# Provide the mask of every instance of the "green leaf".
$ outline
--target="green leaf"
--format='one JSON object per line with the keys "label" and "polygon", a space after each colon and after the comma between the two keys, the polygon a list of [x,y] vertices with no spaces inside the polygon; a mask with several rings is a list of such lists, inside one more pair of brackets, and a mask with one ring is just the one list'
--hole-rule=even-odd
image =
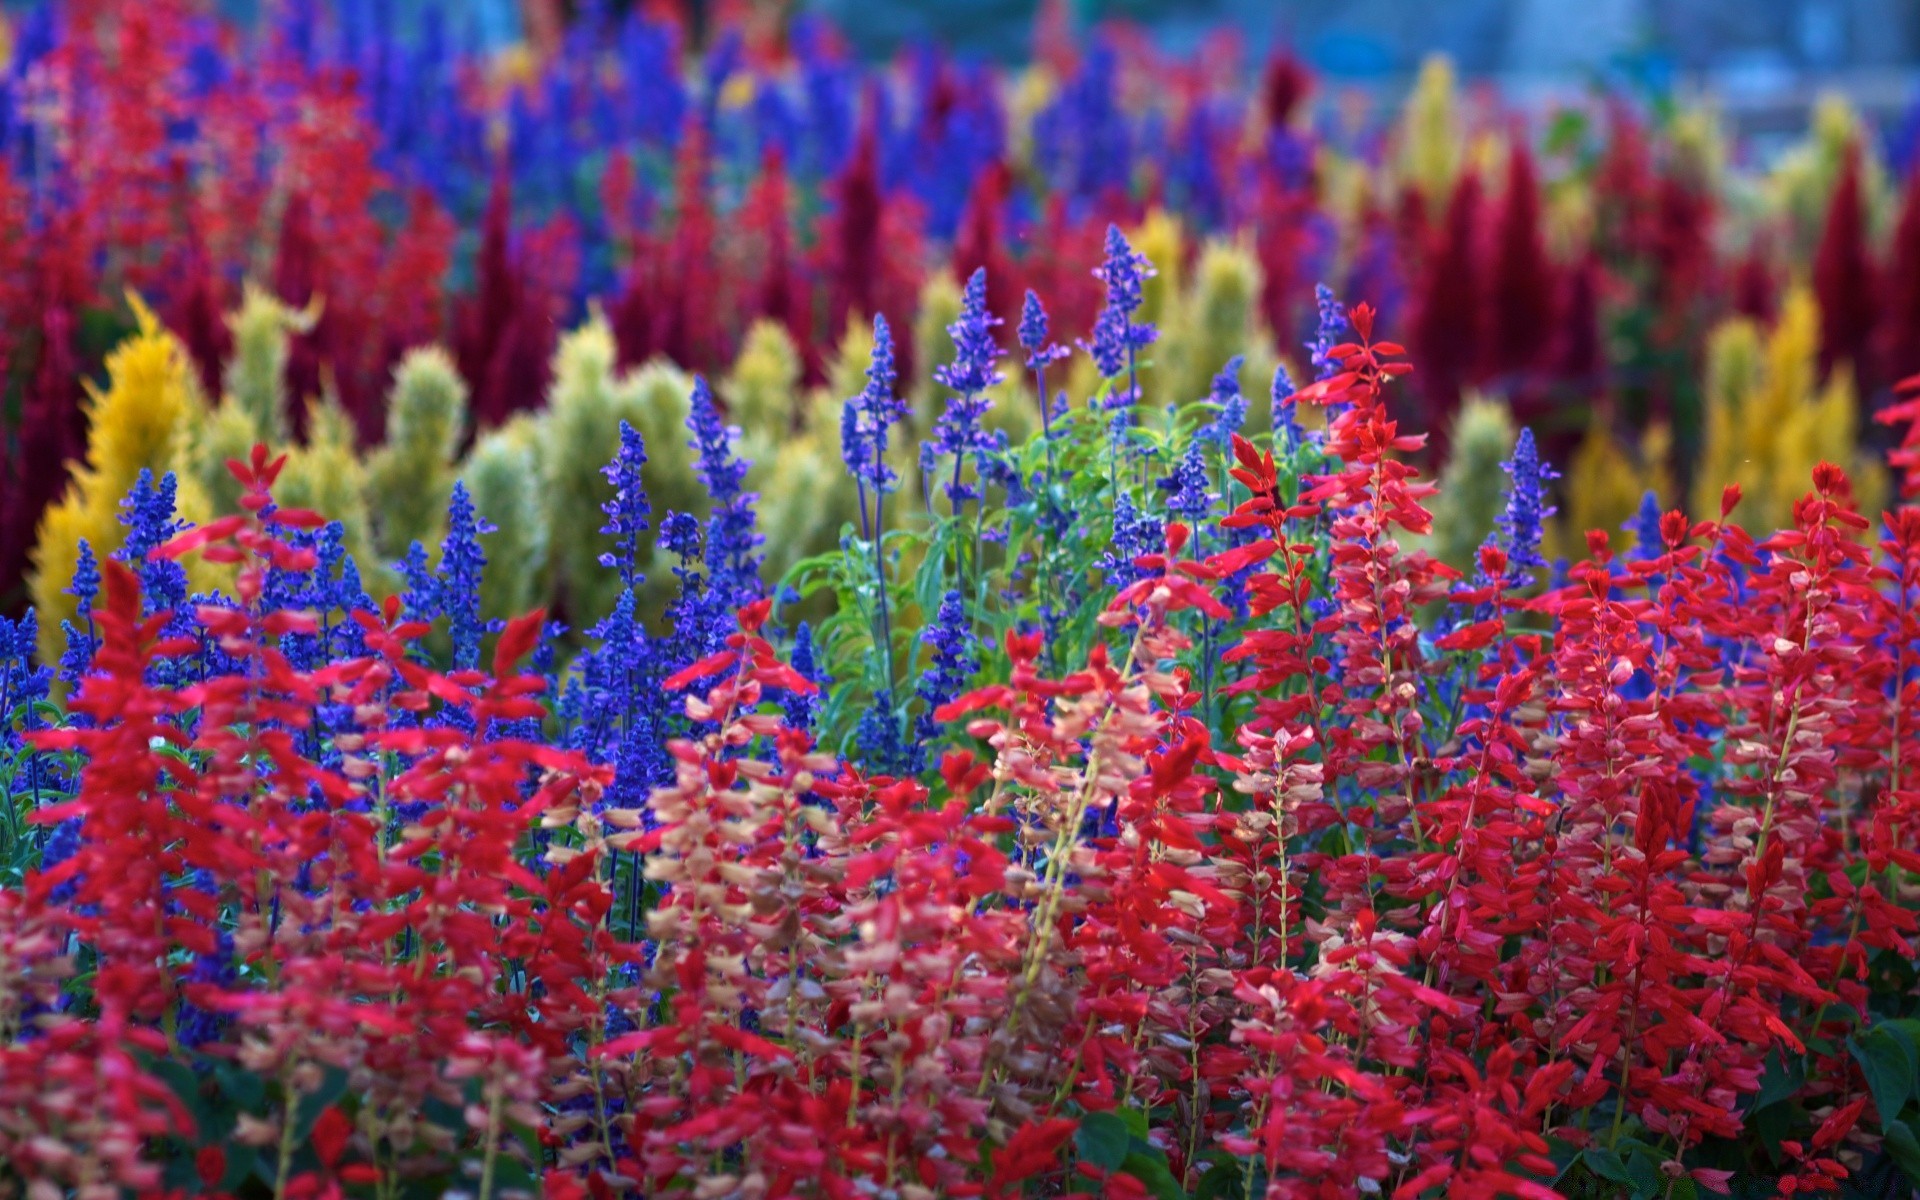
{"label": "green leaf", "polygon": [[1243,1169],[1239,1163],[1229,1160],[1221,1160],[1202,1175],[1195,1193],[1195,1200],[1244,1200],[1243,1185]]}
{"label": "green leaf", "polygon": [[1748,1108],[1749,1115],[1794,1096],[1805,1083],[1805,1066],[1797,1057],[1789,1062],[1777,1048],[1767,1057],[1759,1091],[1755,1094]]}
{"label": "green leaf", "polygon": [[1141,1181],[1158,1200],[1189,1200],[1187,1194],[1173,1177],[1164,1154],[1156,1149],[1151,1155],[1136,1150],[1127,1154],[1120,1166],[1121,1170]]}
{"label": "green leaf", "polygon": [[1642,1152],[1636,1152],[1627,1161],[1627,1172],[1637,1198],[1660,1197],[1665,1189],[1665,1181],[1653,1156]]}
{"label": "green leaf", "polygon": [[1795,1128],[1803,1124],[1804,1108],[1795,1098],[1785,1103],[1771,1105],[1752,1114],[1749,1127],[1754,1136],[1758,1139],[1770,1164],[1778,1168],[1788,1158],[1782,1148],[1782,1142],[1792,1137]]}
{"label": "green leaf", "polygon": [[[1920,1049],[1920,1018],[1901,1018],[1887,1020],[1880,1023],[1878,1027],[1890,1030],[1897,1036],[1904,1036],[1910,1045]],[[1920,1088],[1916,1088],[1916,1092],[1920,1094]]]}
{"label": "green leaf", "polygon": [[1553,1182],[1564,1180],[1569,1172],[1582,1158],[1582,1151],[1567,1140],[1552,1134],[1547,1134],[1548,1155],[1557,1168]]}
{"label": "green leaf", "polygon": [[1884,1125],[1885,1145],[1889,1153],[1904,1174],[1911,1185],[1920,1186],[1920,1140],[1908,1125],[1898,1120],[1891,1120]]}
{"label": "green leaf", "polygon": [[1883,1124],[1896,1118],[1914,1092],[1916,1074],[1920,1072],[1920,1056],[1910,1035],[1889,1023],[1879,1025],[1847,1041],[1847,1045],[1865,1075]]}
{"label": "green leaf", "polygon": [[1586,1150],[1582,1157],[1585,1163],[1596,1175],[1611,1182],[1626,1183],[1631,1180],[1625,1163],[1618,1154],[1609,1149],[1594,1147]]}
{"label": "green leaf", "polygon": [[1125,1119],[1115,1112],[1095,1112],[1086,1115],[1082,1120],[1076,1138],[1076,1145],[1079,1156],[1083,1161],[1107,1171],[1118,1169],[1127,1158],[1132,1144],[1132,1134]]}
{"label": "green leaf", "polygon": [[263,1115],[266,1099],[266,1091],[264,1083],[258,1074],[241,1067],[221,1065],[215,1067],[215,1076],[222,1093],[231,1099],[238,1109],[256,1115]]}

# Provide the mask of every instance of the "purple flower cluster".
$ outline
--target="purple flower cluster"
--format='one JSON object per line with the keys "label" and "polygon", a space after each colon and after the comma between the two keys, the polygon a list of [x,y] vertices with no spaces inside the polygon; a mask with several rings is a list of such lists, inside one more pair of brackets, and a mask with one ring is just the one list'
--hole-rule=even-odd
{"label": "purple flower cluster", "polygon": [[1518,584],[1531,583],[1535,570],[1548,566],[1541,552],[1545,521],[1557,511],[1549,502],[1551,481],[1558,478],[1558,472],[1541,460],[1531,429],[1522,428],[1518,437],[1512,459],[1500,464],[1510,477],[1506,506],[1497,521],[1509,564],[1509,574]]}
{"label": "purple flower cluster", "polygon": [[867,514],[864,496],[870,490],[875,496],[877,513],[881,497],[895,489],[898,479],[886,460],[891,427],[905,416],[908,407],[895,394],[895,353],[890,327],[884,316],[873,317],[873,341],[864,389],[843,404],[841,430],[843,459],[862,493],[863,535],[872,536],[865,527]]}
{"label": "purple flower cluster", "polygon": [[955,348],[953,362],[934,371],[935,379],[954,393],[934,426],[932,440],[922,445],[920,463],[923,473],[931,479],[941,457],[953,457],[952,475],[942,488],[956,512],[963,503],[979,499],[978,486],[963,479],[963,468],[968,458],[974,458],[977,470],[981,457],[999,448],[1001,443],[984,426],[984,417],[993,405],[984,393],[1003,379],[996,367],[999,351],[991,329],[1000,322],[987,308],[985,269],[977,269],[966,284],[961,314],[947,329]]}
{"label": "purple flower cluster", "polygon": [[706,560],[709,583],[718,603],[731,610],[757,599],[762,591],[759,577],[762,556],[756,552],[763,539],[756,531],[754,505],[757,495],[744,491],[744,481],[751,464],[737,456],[733,447],[740,430],[724,425],[705,379],[697,376],[690,404],[689,427],[696,453],[695,470],[714,502],[706,530]]}
{"label": "purple flower cluster", "polygon": [[602,566],[617,568],[626,589],[636,588],[642,580],[638,567],[642,540],[650,522],[651,508],[642,480],[642,469],[647,460],[643,438],[631,425],[623,420],[620,426],[620,445],[615,457],[601,472],[614,488],[614,497],[602,506],[609,519],[599,532],[614,536],[616,551],[602,554],[599,560]]}
{"label": "purple flower cluster", "polygon": [[1106,237],[1104,262],[1094,273],[1106,286],[1106,302],[1096,320],[1092,340],[1084,345],[1105,378],[1114,379],[1126,372],[1129,376],[1127,391],[1108,400],[1111,407],[1126,407],[1134,402],[1135,381],[1131,378],[1138,351],[1156,342],[1159,333],[1153,325],[1133,322],[1133,315],[1143,304],[1143,281],[1156,273],[1145,256],[1133,250],[1117,226],[1110,225]]}
{"label": "purple flower cluster", "polygon": [[924,769],[929,756],[929,748],[938,743],[946,726],[932,716],[934,711],[966,690],[978,668],[973,646],[974,640],[968,608],[960,591],[950,589],[943,598],[934,623],[923,632],[922,639],[933,655],[916,688],[916,696],[922,706],[915,723],[912,750],[916,771]]}

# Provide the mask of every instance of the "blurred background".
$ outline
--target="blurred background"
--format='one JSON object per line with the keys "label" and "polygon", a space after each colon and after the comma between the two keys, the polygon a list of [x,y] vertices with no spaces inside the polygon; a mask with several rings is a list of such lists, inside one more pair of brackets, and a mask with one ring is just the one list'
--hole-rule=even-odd
{"label": "blurred background", "polygon": [[[1734,131],[1755,139],[1759,153],[1782,147],[1805,126],[1807,108],[1823,91],[1844,95],[1869,118],[1890,119],[1905,110],[1920,85],[1920,2],[1911,0],[1383,0],[1063,0],[1060,14],[1075,29],[1120,21],[1137,26],[1164,52],[1192,54],[1227,28],[1236,32],[1251,62],[1284,44],[1325,79],[1391,92],[1408,88],[1424,57],[1444,53],[1467,79],[1494,82],[1509,96],[1587,89],[1598,82],[1715,99]],[[877,61],[918,46],[938,45],[959,56],[1016,64],[1031,56],[1040,0],[792,0],[754,6],[773,22],[813,13],[834,23],[860,57]],[[486,46],[510,45],[556,17],[563,22],[587,7],[614,14],[636,6],[632,0],[461,0],[441,6]],[[251,19],[264,0],[224,0],[229,15]],[[432,6],[436,0],[386,0],[402,18]],[[696,23],[706,3],[686,4]]]}
{"label": "blurred background", "polygon": [[[1846,464],[1867,512],[1889,495],[1883,414],[1899,381],[1920,371],[1920,0],[971,0],[0,0],[0,552],[0,610],[70,615],[74,547],[120,545],[120,501],[144,471],[181,478],[180,513],[201,521],[230,504],[223,462],[261,439],[290,447],[314,507],[341,514],[357,560],[388,565],[437,538],[453,479],[471,481],[482,517],[525,535],[525,555],[599,521],[597,500],[563,512],[499,484],[596,477],[624,412],[658,445],[677,445],[695,371],[745,432],[771,545],[795,556],[832,546],[853,501],[841,460],[840,403],[858,388],[873,316],[892,324],[917,431],[932,427],[961,284],[981,268],[1009,352],[1027,288],[1044,297],[1061,345],[1093,333],[1106,234],[1119,229],[1158,267],[1144,310],[1162,334],[1140,380],[1146,402],[1168,407],[1209,395],[1220,373],[1263,399],[1282,368],[1303,379],[1338,299],[1369,301],[1418,366],[1397,404],[1431,438],[1423,470],[1496,484],[1522,425],[1561,472],[1554,550],[1577,556],[1586,529],[1617,529],[1651,503],[1714,512],[1723,482],[1741,481],[1755,528],[1781,525],[1819,459]],[[557,557],[507,574],[592,613]],[[1466,563],[1491,518],[1462,508],[1440,552]],[[690,463],[660,459],[655,483],[696,501]],[[1100,387],[1093,361],[1078,354],[1061,370],[1075,398]],[[1034,416],[1035,400],[1005,395],[996,411]]]}

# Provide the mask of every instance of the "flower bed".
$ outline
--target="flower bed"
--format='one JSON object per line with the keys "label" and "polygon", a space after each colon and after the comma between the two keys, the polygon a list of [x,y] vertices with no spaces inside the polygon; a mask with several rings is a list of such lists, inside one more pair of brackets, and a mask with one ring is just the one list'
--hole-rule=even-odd
{"label": "flower bed", "polygon": [[[1141,402],[1157,331],[1141,318],[1153,268],[1111,230],[1088,351],[1099,386],[1067,395],[1044,308],[1029,296],[1003,359],[986,275],[967,284],[938,380],[946,400],[917,454],[905,447],[894,340],[883,318],[839,429],[855,509],[837,545],[763,587],[746,464],[705,388],[692,392],[686,431],[704,514],[648,499],[646,464],[670,447],[621,427],[597,549],[614,601],[588,630],[483,616],[487,528],[455,486],[436,574],[422,556],[384,603],[368,599],[341,525],[271,498],[286,463],[262,447],[233,461],[234,513],[183,526],[171,477],[137,476],[114,555],[80,554],[58,668],[33,665],[33,623],[0,625],[0,780],[0,1191],[31,1195],[419,1196],[1635,1196],[1904,1194],[1920,1176],[1920,1009],[1916,1009],[1920,508],[1863,516],[1843,470],[1819,464],[1782,531],[1744,531],[1738,486],[1698,519],[1650,504],[1625,538],[1591,531],[1583,561],[1551,572],[1541,549],[1551,475],[1529,434],[1515,443],[1499,518],[1465,574],[1420,551],[1434,491],[1407,462],[1423,444],[1388,408],[1410,366],[1367,307],[1324,302],[1311,383],[1249,399],[1227,369],[1206,400],[1165,409]],[[1049,399],[1023,439],[995,430],[991,395],[1009,371]],[[641,555],[674,580],[652,607]],[[1918,485],[1911,442],[1893,464]],[[1885,415],[1920,421],[1920,396]]]}

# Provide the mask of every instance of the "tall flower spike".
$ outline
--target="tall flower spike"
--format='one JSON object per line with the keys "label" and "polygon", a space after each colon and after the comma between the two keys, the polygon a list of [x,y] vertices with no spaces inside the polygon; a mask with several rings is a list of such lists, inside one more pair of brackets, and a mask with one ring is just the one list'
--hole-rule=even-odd
{"label": "tall flower spike", "polygon": [[1113,509],[1112,534],[1108,552],[1102,556],[1099,565],[1106,574],[1107,586],[1116,590],[1123,589],[1141,576],[1134,562],[1140,556],[1158,551],[1164,547],[1164,530],[1161,522],[1151,513],[1136,506],[1130,496],[1123,490]]}
{"label": "tall flower spike", "polygon": [[820,698],[828,681],[824,672],[817,663],[812,632],[809,623],[802,621],[795,630],[793,648],[790,655],[790,664],[796,673],[816,685],[819,690],[812,692],[790,690],[785,693],[782,704],[787,725],[792,729],[813,732],[820,704]]}
{"label": "tall flower spike", "polygon": [[1225,453],[1230,452],[1233,437],[1244,423],[1248,403],[1240,390],[1239,378],[1244,362],[1244,356],[1234,355],[1213,378],[1209,400],[1217,409],[1216,415],[1201,435]]}
{"label": "tall flower spike", "polygon": [[737,608],[759,597],[761,556],[755,553],[763,538],[755,529],[754,503],[756,494],[744,492],[744,480],[751,465],[733,452],[739,429],[723,424],[705,378],[696,376],[687,423],[696,453],[696,474],[706,486],[714,505],[707,524],[706,557],[711,586],[728,609]]}
{"label": "tall flower spike", "polygon": [[1314,340],[1306,344],[1316,381],[1327,379],[1338,373],[1340,366],[1329,353],[1332,347],[1346,341],[1351,328],[1344,306],[1337,299],[1332,289],[1321,282],[1315,290],[1318,313],[1318,323]]}
{"label": "tall flower spike", "polygon": [[1017,330],[1019,342],[1026,353],[1026,367],[1033,373],[1036,397],[1042,420],[1042,428],[1048,444],[1049,475],[1053,475],[1052,414],[1046,383],[1046,368],[1050,363],[1066,356],[1070,352],[1065,348],[1049,342],[1049,318],[1037,294],[1030,288],[1025,294],[1021,319]]}
{"label": "tall flower spike", "polygon": [[996,365],[1000,352],[991,329],[1003,322],[988,310],[986,270],[978,267],[971,275],[964,290],[961,314],[947,329],[954,346],[954,359],[949,365],[936,369],[935,380],[963,396],[982,393],[1002,381]]}
{"label": "tall flower spike", "polygon": [[1651,489],[1643,494],[1642,500],[1634,515],[1622,527],[1623,531],[1632,533],[1635,537],[1635,545],[1630,557],[1642,560],[1656,558],[1665,553],[1665,545],[1661,530],[1662,511],[1657,493]]}
{"label": "tall flower spike", "polygon": [[455,670],[479,667],[481,642],[488,628],[480,613],[481,583],[487,558],[479,542],[480,535],[494,531],[494,527],[477,513],[464,483],[456,480],[449,505],[447,534],[443,541],[439,569],[439,587],[443,598],[441,608],[448,619]]}
{"label": "tall flower spike", "polygon": [[906,414],[906,404],[895,396],[895,352],[890,327],[884,316],[876,315],[873,321],[873,343],[863,391],[845,402],[842,421],[842,450],[846,466],[859,485],[880,495],[894,490],[898,480],[886,461],[891,427]]}
{"label": "tall flower spike", "polygon": [[131,491],[120,504],[121,523],[127,527],[126,541],[115,556],[136,570],[150,611],[177,610],[187,601],[188,584],[184,569],[172,559],[152,559],[149,553],[169,540],[185,526],[174,518],[178,482],[170,471],[156,482],[150,469],[142,468]]}
{"label": "tall flower spike", "polygon": [[893,694],[891,689],[883,688],[876,692],[857,724],[855,740],[861,766],[877,774],[898,775],[910,773],[913,763],[903,742],[899,721],[893,710]]}
{"label": "tall flower spike", "polygon": [[916,771],[924,768],[930,747],[937,742],[943,726],[932,714],[966,690],[977,668],[972,646],[971,620],[961,592],[949,589],[941,602],[934,624],[923,633],[921,641],[931,649],[932,659],[916,688],[916,695],[923,705],[915,723],[912,753]]}
{"label": "tall flower spike", "polygon": [[62,683],[70,688],[75,687],[89,670],[98,642],[93,620],[93,606],[99,591],[101,579],[97,561],[89,541],[83,538],[79,541],[76,565],[68,592],[77,598],[77,607],[74,621],[62,623],[67,645],[61,657],[58,677]]}
{"label": "tall flower spike", "polygon": [[438,579],[431,567],[428,552],[423,544],[417,540],[410,543],[407,552],[395,567],[407,586],[401,594],[404,614],[411,620],[431,622],[441,615],[444,598]]}
{"label": "tall flower spike", "polygon": [[[1143,302],[1143,281],[1156,273],[1147,258],[1133,249],[1117,227],[1110,225],[1106,237],[1104,262],[1093,274],[1106,285],[1106,303],[1096,321],[1091,343],[1083,343],[1105,377],[1114,378],[1133,367],[1135,353],[1158,340],[1157,328],[1149,324],[1135,324],[1131,318]],[[1125,395],[1116,395],[1110,403],[1117,407],[1133,403],[1131,378]]]}
{"label": "tall flower spike", "polygon": [[689,403],[689,414],[686,425],[693,436],[693,447],[696,452],[695,471],[716,504],[726,504],[740,497],[750,465],[734,456],[733,444],[739,430],[726,426],[722,421],[706,378],[696,374]]}
{"label": "tall flower spike", "polygon": [[1518,436],[1512,458],[1501,464],[1510,477],[1507,503],[1498,521],[1509,563],[1509,575],[1519,584],[1531,582],[1533,570],[1546,567],[1547,563],[1540,551],[1544,522],[1557,511],[1549,504],[1549,485],[1559,474],[1541,460],[1531,430],[1523,428]]}
{"label": "tall flower spike", "polygon": [[671,571],[679,583],[679,594],[668,611],[675,634],[675,662],[685,663],[716,650],[725,639],[726,609],[711,580],[703,577],[698,567],[704,560],[700,521],[690,513],[670,511],[662,521],[657,547],[681,560]]}
{"label": "tall flower spike", "polygon": [[1204,442],[1197,438],[1189,443],[1185,454],[1171,476],[1161,482],[1161,487],[1171,492],[1166,502],[1167,510],[1198,530],[1213,506],[1215,496],[1210,492],[1207,466],[1203,451]]}
{"label": "tall flower spike", "polygon": [[1065,348],[1049,342],[1050,323],[1048,315],[1038,295],[1030,288],[1025,294],[1021,318],[1017,331],[1020,344],[1027,354],[1026,364],[1029,369],[1037,371],[1069,354]]}
{"label": "tall flower spike", "polygon": [[1143,303],[1143,281],[1156,273],[1146,257],[1133,250],[1117,225],[1109,225],[1105,240],[1103,265],[1093,273],[1107,286],[1107,304],[1128,319]]}
{"label": "tall flower spike", "polygon": [[999,353],[991,328],[1000,322],[987,310],[985,270],[975,270],[966,287],[960,317],[947,327],[955,348],[954,362],[935,371],[935,379],[955,393],[934,425],[932,441],[922,444],[921,469],[931,478],[940,459],[950,455],[954,461],[951,476],[942,487],[954,508],[979,497],[978,489],[961,478],[967,457],[976,457],[997,447],[984,426],[984,418],[991,405],[984,392],[1002,380],[995,364]]}
{"label": "tall flower spike", "polygon": [[642,479],[642,468],[647,460],[642,436],[624,419],[620,426],[620,446],[614,458],[601,472],[614,488],[615,496],[601,507],[610,519],[599,531],[615,538],[616,550],[600,555],[601,566],[617,567],[624,586],[629,589],[637,587],[642,579],[638,566],[645,531],[648,527],[651,510]]}
{"label": "tall flower spike", "polygon": [[1276,364],[1270,392],[1271,412],[1271,423],[1275,445],[1289,451],[1298,448],[1302,441],[1302,431],[1296,420],[1297,412],[1296,388],[1284,364]]}

